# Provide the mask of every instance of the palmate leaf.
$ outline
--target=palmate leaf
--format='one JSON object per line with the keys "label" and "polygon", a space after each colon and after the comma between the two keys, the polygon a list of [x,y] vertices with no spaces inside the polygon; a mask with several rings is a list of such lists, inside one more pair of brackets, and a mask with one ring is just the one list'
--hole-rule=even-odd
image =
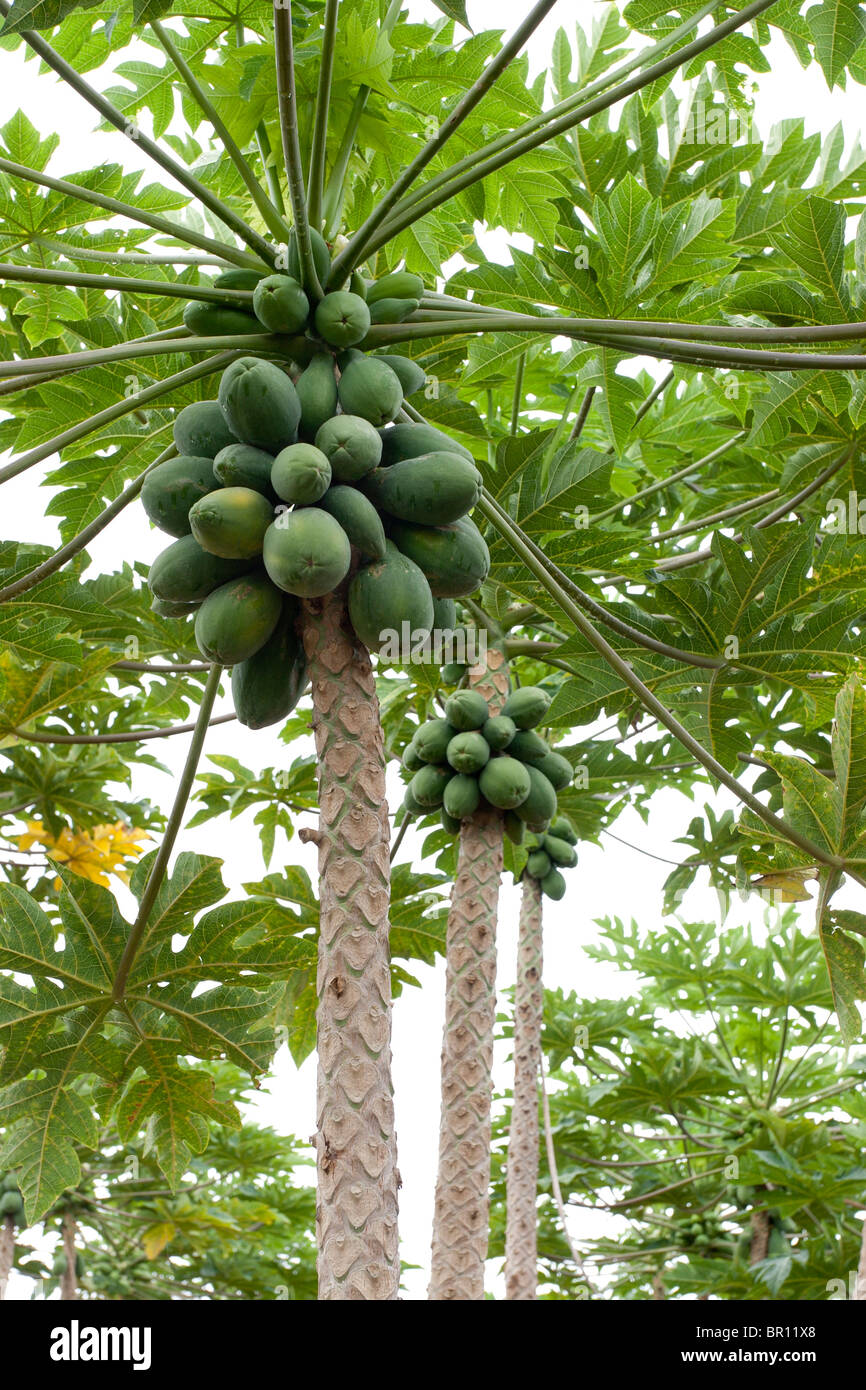
{"label": "palmate leaf", "polygon": [[[294,943],[294,917],[274,901],[254,899],[212,906],[225,892],[217,861],[181,854],[174,875],[163,884],[122,1000],[113,1000],[113,983],[130,930],[110,892],[60,870],[62,946],[56,945],[53,924],[26,891],[0,884],[0,1044],[3,1048],[0,1120],[4,1130],[0,1160],[20,1173],[29,1219],[34,1220],[79,1178],[77,1146],[95,1147],[98,1119],[85,1095],[87,1080],[99,1079],[126,1135],[145,1128],[169,1182],[177,1183],[191,1154],[203,1151],[210,1123],[234,1123],[228,1108],[213,1104],[211,1078],[188,1065],[188,1059],[228,1059],[255,1076],[267,1065],[276,1044],[271,1020],[279,992],[272,983],[299,968],[285,942]],[[149,867],[139,865],[132,887],[141,892]],[[180,952],[171,945],[177,934],[187,938]],[[307,968],[315,947],[301,947]]]}

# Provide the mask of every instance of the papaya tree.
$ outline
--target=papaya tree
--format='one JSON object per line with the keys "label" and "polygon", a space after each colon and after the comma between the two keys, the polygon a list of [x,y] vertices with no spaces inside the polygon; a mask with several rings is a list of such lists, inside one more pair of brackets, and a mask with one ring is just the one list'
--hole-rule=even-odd
{"label": "papaya tree", "polygon": [[[23,113],[0,132],[5,223],[2,286],[4,483],[60,455],[48,477],[62,544],[4,547],[3,739],[22,767],[106,747],[144,761],[152,740],[190,734],[189,751],[158,847],[131,875],[137,906],[129,923],[108,891],[59,868],[60,897],[37,904],[20,873],[3,886],[2,1161],[17,1174],[30,1220],[79,1181],[78,1146],[98,1143],[97,1112],[69,1078],[98,1075],[114,1098],[121,1143],[149,1121],[168,1181],[178,1183],[215,1123],[232,1123],[203,1064],[222,1057],[256,1075],[270,1064],[281,1016],[317,981],[319,1297],[393,1300],[398,1293],[397,1172],[390,1071],[389,844],[382,709],[390,662],[404,666],[418,718],[429,712],[439,662],[385,645],[404,626],[432,640],[454,599],[477,603],[496,636],[498,698],[506,659],[538,662],[554,733],[642,712],[677,746],[669,772],[707,777],[742,803],[740,883],[819,881],[818,927],[844,1039],[856,1037],[864,989],[861,916],[830,905],[844,879],[861,885],[860,808],[862,548],[846,502],[859,486],[862,377],[862,245],[845,230],[864,200],[864,160],[857,150],[843,167],[841,131],[820,142],[794,121],[760,139],[748,89],[773,34],[835,85],[864,71],[862,34],[785,0],[698,7],[675,22],[655,6],[608,7],[591,31],[557,35],[550,73],[530,82],[524,49],[555,0],[537,2],[511,35],[471,34],[457,5],[418,25],[376,0],[185,14],[183,4],[111,11],[70,0],[53,9],[1,0],[6,48],[25,48],[44,83],[51,73],[129,143],[128,159],[63,178],[46,171],[58,137],[43,138]],[[229,903],[215,861],[183,853],[168,873],[205,742],[226,668],[237,716],[253,729],[287,720],[309,681],[317,762],[319,887],[314,927],[299,926],[296,882],[261,886]],[[452,906],[447,990],[453,1002],[480,886],[485,893],[477,960],[479,1089],[454,1051],[465,1005],[446,1022],[442,1148],[432,1297],[483,1296],[497,859],[517,779],[506,802],[466,816]],[[88,548],[137,499],[173,543],[148,566],[87,578]],[[505,227],[511,264],[493,263],[478,244],[482,227]],[[455,1157],[457,1109],[470,1118],[474,1136]],[[85,76],[109,65],[120,84],[101,91]],[[733,111],[743,118],[721,142],[706,135]],[[157,61],[122,61],[133,38]],[[636,359],[668,363],[667,374],[636,372]],[[143,185],[139,160],[157,170],[158,184]]]}

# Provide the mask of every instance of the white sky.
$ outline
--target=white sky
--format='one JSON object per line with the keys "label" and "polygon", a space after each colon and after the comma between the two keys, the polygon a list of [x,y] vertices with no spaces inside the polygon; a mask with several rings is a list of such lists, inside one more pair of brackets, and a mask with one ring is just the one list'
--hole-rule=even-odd
{"label": "white sky", "polygon": [[[627,994],[635,983],[586,960],[580,947],[596,937],[595,919],[607,915],[636,918],[647,931],[660,925],[661,886],[671,867],[647,855],[679,861],[684,851],[674,843],[700,806],[671,790],[656,797],[648,826],[634,813],[625,813],[613,829],[645,854],[607,839],[603,848],[583,846],[564,901],[545,905],[545,975],[547,984],[601,997]],[[402,1191],[400,1195],[403,1260],[421,1267],[406,1276],[407,1299],[425,1298],[438,1136],[439,1060],[443,1007],[443,968],[417,967],[423,989],[407,990],[394,1007],[394,1078]],[[97,159],[129,160],[134,148],[119,133],[94,134],[94,112],[49,75],[38,80],[35,63],[24,68],[20,55],[0,53],[0,124],[22,107],[44,136],[56,128],[62,138],[50,170],[62,174],[84,169]],[[805,115],[807,131],[827,131],[842,119],[849,149],[863,127],[863,89],[852,83],[848,92],[829,92],[817,67],[805,73],[782,42],[774,44],[772,72],[757,77],[757,125],[763,134],[776,120]],[[285,1050],[278,1056],[272,1080],[254,1107],[257,1117],[281,1130],[308,1137],[314,1129],[315,1060],[296,1070]],[[238,894],[242,882],[260,878],[265,871],[252,816],[231,823],[214,822],[182,834],[182,848],[225,858],[229,888]],[[113,569],[130,556],[149,561],[164,547],[165,538],[148,527],[139,508],[131,506],[89,550],[95,571]],[[235,724],[213,730],[205,751],[230,753],[252,769],[287,766],[297,753],[311,751],[311,744],[285,749],[272,730],[253,732]],[[7,484],[3,499],[6,536],[53,543],[58,539],[54,521],[36,516],[33,489],[36,471]],[[169,777],[144,769],[136,775],[135,793],[168,807],[185,753],[184,739],[170,739],[153,746],[171,771]],[[499,943],[499,987],[513,983],[519,892],[506,882],[501,895]],[[474,28],[513,28],[527,11],[517,0],[469,0],[468,13]],[[542,25],[529,46],[534,72],[544,65],[557,26],[572,27],[573,6],[560,3]],[[278,842],[272,869],[286,862],[302,863],[315,879],[315,851],[295,840]],[[687,898],[686,911],[692,919],[717,918],[715,894],[697,889]],[[500,1090],[509,1083],[507,1048],[499,1047],[495,1079]],[[762,921],[762,907],[756,900],[737,908],[737,920]],[[431,18],[437,13],[429,0],[410,0],[412,18]],[[489,239],[490,255],[506,260],[505,238],[496,234]],[[500,1272],[490,1264],[488,1287],[501,1296]],[[400,856],[418,855],[418,840],[408,835]],[[575,1214],[574,1233],[591,1232],[585,1215]],[[29,1298],[29,1286],[19,1279],[9,1296]],[[400,803],[399,781],[394,774],[390,805]],[[717,810],[734,803],[728,795],[716,798]],[[584,6],[583,14],[600,13],[600,7]],[[223,700],[216,712],[230,711],[230,701]]]}

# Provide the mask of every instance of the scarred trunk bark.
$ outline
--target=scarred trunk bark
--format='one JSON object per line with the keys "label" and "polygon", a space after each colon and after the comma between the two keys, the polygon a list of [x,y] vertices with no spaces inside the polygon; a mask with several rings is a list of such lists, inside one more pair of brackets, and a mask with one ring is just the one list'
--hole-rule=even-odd
{"label": "scarred trunk bark", "polygon": [[0,1225],[0,1301],[5,1298],[9,1278],[13,1264],[15,1240],[15,1222],[13,1217],[6,1215]]}
{"label": "scarred trunk bark", "polygon": [[66,1212],[63,1218],[62,1232],[63,1248],[66,1259],[66,1267],[60,1279],[60,1289],[59,1294],[61,1301],[76,1301],[78,1296],[77,1290],[78,1286],[76,1266],[76,1243],[77,1224],[73,1212]]}
{"label": "scarred trunk bark", "polygon": [[391,1079],[391,995],[389,965],[389,824],[385,790],[385,753],[375,684],[368,654],[350,632],[343,591],[304,604],[303,634],[312,683],[320,813],[318,841],[320,888],[320,930],[318,976],[317,1205],[319,1300],[396,1300],[399,1282],[396,1145]]}
{"label": "scarred trunk bark", "polygon": [[543,1011],[542,958],[542,899],[539,881],[525,874],[523,880],[518,945],[518,963],[515,993],[514,1026],[514,1081],[512,1113],[506,1164],[506,1234],[505,1247],[506,1299],[527,1301],[537,1299],[537,1195],[539,1160],[538,1081]]}
{"label": "scarred trunk bark", "polygon": [[[470,1301],[483,1299],[488,1236],[493,1039],[495,1016],[496,938],[498,893],[503,861],[503,818],[500,812],[485,811],[461,824],[456,881],[452,893],[447,932],[445,1021],[441,1065],[441,1106],[438,1174],[436,1187],[429,1299],[436,1301]],[[470,670],[469,684],[485,695],[495,712],[503,703],[508,689],[507,664],[500,650],[490,649],[484,666]]]}

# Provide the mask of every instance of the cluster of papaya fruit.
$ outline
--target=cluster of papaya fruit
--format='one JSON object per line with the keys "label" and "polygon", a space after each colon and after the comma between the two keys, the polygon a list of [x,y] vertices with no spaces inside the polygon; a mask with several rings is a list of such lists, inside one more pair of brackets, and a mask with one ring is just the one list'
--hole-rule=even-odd
{"label": "cluster of papaya fruit", "polygon": [[0,1222],[10,1216],[18,1225],[23,1221],[24,1211],[24,1203],[18,1184],[16,1175],[12,1173],[7,1173],[0,1176]]}
{"label": "cluster of papaya fruit", "polygon": [[554,900],[561,900],[566,890],[566,882],[561,869],[575,867],[577,860],[577,852],[575,848],[578,838],[569,820],[563,816],[552,820],[548,831],[531,842],[527,847],[529,851],[524,874],[539,881],[542,893]]}
{"label": "cluster of papaya fruit", "polygon": [[[302,328],[306,367],[246,356],[231,363],[221,378],[217,401],[197,401],[180,410],[173,425],[177,456],[149,470],[140,495],[150,521],[177,539],[153,561],[149,578],[155,612],[181,618],[194,613],[196,642],[206,659],[233,668],[232,688],[238,719],[256,729],[285,718],[306,687],[306,662],[298,635],[298,600],[329,595],[351,574],[346,601],[355,633],[367,648],[398,661],[430,658],[423,642],[433,631],[452,628],[456,615],[453,599],[476,590],[489,573],[489,551],[469,514],[480,494],[481,477],[468,450],[432,426],[402,419],[404,397],[424,385],[424,372],[408,358],[374,356],[357,350],[377,305],[416,304],[422,282],[403,271],[362,287],[367,298],[348,290],[325,294],[312,313],[306,294],[291,274],[260,277],[252,303],[263,324],[287,333]],[[315,240],[320,278],[327,276],[327,246]],[[411,655],[394,644],[407,633]]]}
{"label": "cluster of papaya fruit", "polygon": [[[52,1274],[58,1279],[64,1275],[67,1271],[68,1261],[66,1253],[63,1249],[59,1249],[55,1255],[52,1262]],[[83,1258],[80,1253],[76,1253],[75,1260],[75,1272],[77,1281],[84,1277],[85,1270],[85,1266]]]}
{"label": "cluster of papaya fruit", "polygon": [[403,754],[403,767],[411,776],[403,803],[409,815],[426,816],[438,811],[445,829],[456,834],[462,821],[489,807],[504,811],[506,833],[513,842],[521,844],[526,829],[546,833],[557,811],[557,791],[570,784],[574,771],[566,758],[554,751],[534,730],[543,721],[551,698],[542,688],[526,686],[510,693],[499,714],[493,715],[483,694],[473,689],[459,689],[446,701],[444,717],[429,720],[419,727]]}

